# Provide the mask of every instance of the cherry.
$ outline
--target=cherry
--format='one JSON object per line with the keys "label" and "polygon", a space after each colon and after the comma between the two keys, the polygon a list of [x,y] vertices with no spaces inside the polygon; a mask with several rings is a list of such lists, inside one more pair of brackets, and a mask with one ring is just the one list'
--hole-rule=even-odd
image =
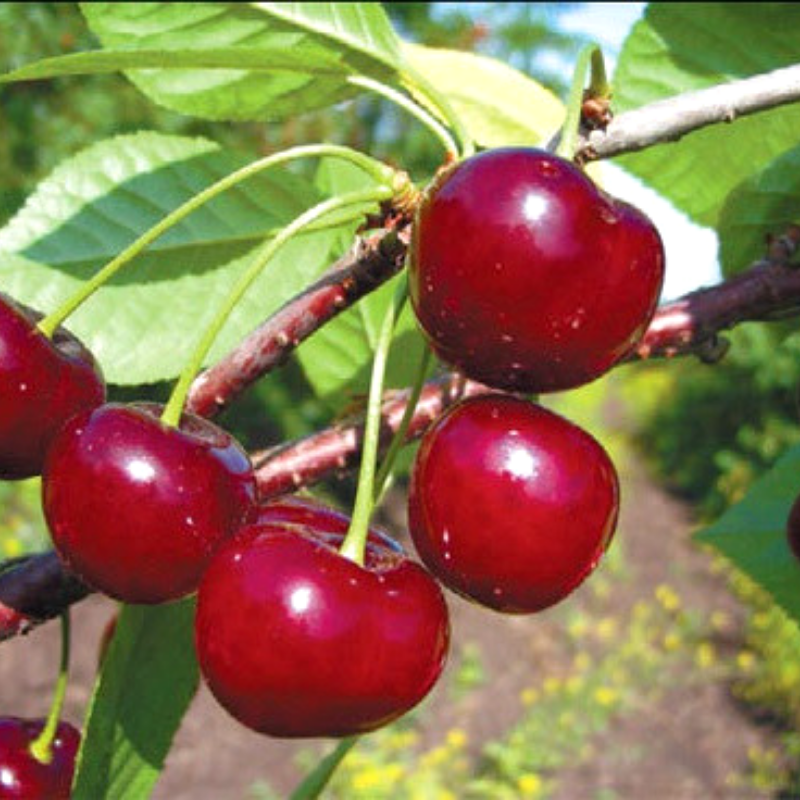
{"label": "cherry", "polygon": [[436,354],[474,379],[496,388],[528,392],[555,391],[574,387],[595,379],[628,354],[644,332],[654,312],[663,282],[664,256],[661,240],[651,221],[638,210],[603,193],[576,165],[544,151],[526,148],[505,148],[482,152],[455,166],[422,201],[414,228],[409,275],[410,296],[421,326]]}
{"label": "cherry", "polygon": [[50,340],[36,328],[40,315],[0,293],[0,479],[20,479],[39,474],[50,442],[61,427],[74,414],[101,404],[105,398],[105,386],[100,369],[91,354],[72,334],[59,327]]}
{"label": "cherry", "polygon": [[424,435],[413,470],[409,494],[409,526],[419,556],[434,575],[455,592],[502,612],[521,613],[538,611],[556,603],[576,588],[594,569],[612,537],[618,514],[618,482],[615,470],[603,448],[587,433],[559,416],[525,400],[507,395],[483,395],[453,405]]}
{"label": "cherry", "polygon": [[59,722],[52,744],[52,759],[47,763],[38,760],[29,749],[46,724],[44,720],[28,720],[15,717],[0,718],[0,797],[11,800],[69,800],[76,756],[80,742],[80,734],[72,725],[63,721]]}
{"label": "cherry", "polygon": [[255,516],[256,485],[249,458],[232,437],[208,421],[185,413],[178,428],[165,425],[159,418],[160,407],[153,404],[107,404],[73,418],[54,440],[46,461],[43,476],[43,507],[56,550],[68,569],[92,587],[124,602],[149,604],[173,600],[196,589],[208,561],[222,541]]}
{"label": "cherry", "polygon": [[199,587],[196,623],[196,644],[201,671],[214,696],[238,721],[259,732],[278,737],[337,737],[366,732],[391,722],[417,704],[434,685],[443,667],[449,640],[448,613],[440,588],[423,568],[391,549],[369,541],[363,567],[342,556],[311,527],[264,522],[247,527],[220,549],[211,562]]}
{"label": "cherry", "polygon": [[[348,531],[350,524],[350,517],[343,512],[311,499],[292,496],[284,496],[259,505],[258,522],[289,523],[305,526],[308,533],[338,549]],[[374,526],[368,532],[368,541],[403,554],[403,549],[389,534]]]}
{"label": "cherry", "polygon": [[795,557],[800,561],[800,496],[798,496],[793,503],[787,521],[786,531],[787,539],[790,549]]}

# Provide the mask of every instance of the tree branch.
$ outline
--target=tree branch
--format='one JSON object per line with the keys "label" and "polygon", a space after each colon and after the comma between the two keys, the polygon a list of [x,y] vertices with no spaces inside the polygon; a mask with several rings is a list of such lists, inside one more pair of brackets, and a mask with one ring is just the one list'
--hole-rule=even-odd
{"label": "tree branch", "polygon": [[583,135],[575,157],[584,162],[611,157],[644,149],[660,143],[676,141],[688,133],[713,124],[733,122],[737,118],[800,100],[800,64],[768,73],[693,92],[682,94],[623,113],[613,119],[604,130],[593,130]]}

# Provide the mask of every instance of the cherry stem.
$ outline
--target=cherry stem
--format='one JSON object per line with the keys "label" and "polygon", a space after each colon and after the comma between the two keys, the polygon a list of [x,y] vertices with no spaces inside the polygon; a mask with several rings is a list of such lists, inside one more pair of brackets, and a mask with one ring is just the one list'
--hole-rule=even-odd
{"label": "cherry stem", "polygon": [[610,87],[607,81],[602,51],[597,44],[590,44],[583,48],[576,63],[567,103],[566,114],[559,143],[556,150],[556,155],[569,160],[573,159],[577,148],[582,112],[587,71],[591,68],[591,72],[589,92],[596,97],[609,97]]}
{"label": "cherry stem", "polygon": [[405,443],[406,435],[418,403],[432,360],[432,350],[424,343],[414,382],[400,423],[391,441],[377,475],[375,483],[375,504],[377,505],[390,483],[394,463],[400,450]]}
{"label": "cherry stem", "polygon": [[384,185],[328,199],[314,206],[297,217],[267,243],[238,280],[204,333],[178,380],[168,401],[161,418],[163,423],[174,427],[178,425],[189,390],[215,340],[235,307],[275,254],[284,244],[327,214],[355,205],[361,207],[349,219],[339,219],[340,224],[364,216],[364,204],[386,201],[394,195],[393,186]]}
{"label": "cherry stem", "polygon": [[468,130],[461,117],[456,113],[446,96],[433,85],[420,73],[409,65],[405,65],[403,69],[403,76],[404,82],[412,92],[416,91],[449,126],[455,134],[460,146],[459,154],[461,158],[467,158],[475,152],[475,144]]}
{"label": "cherry stem", "polygon": [[364,430],[361,461],[356,497],[350,525],[339,554],[363,566],[370,520],[375,503],[375,486],[376,466],[380,437],[384,377],[396,321],[405,303],[407,296],[407,279],[403,274],[384,317],[375,350]]}
{"label": "cherry stem", "polygon": [[61,615],[61,651],[59,672],[49,713],[45,724],[39,735],[29,746],[30,752],[36,760],[43,764],[49,764],[53,757],[53,741],[55,737],[63,708],[67,686],[70,655],[70,614],[68,608]]}
{"label": "cherry stem", "polygon": [[408,96],[380,82],[364,76],[358,75],[347,78],[349,83],[369,90],[389,100],[409,113],[430,130],[439,140],[448,154],[454,158],[458,158],[459,148],[447,129],[434,116]]}
{"label": "cherry stem", "polygon": [[350,162],[361,168],[381,185],[394,181],[395,170],[359,152],[343,146],[324,144],[298,146],[266,157],[253,162],[214,183],[171,212],[124,249],[86,282],[56,310],[42,319],[37,326],[47,338],[98,289],[113,277],[119,270],[167,231],[200,207],[230,188],[269,168],[303,158],[318,157],[337,157]]}
{"label": "cherry stem", "polygon": [[325,756],[294,791],[290,796],[290,800],[313,800],[320,795],[341,762],[347,754],[358,741],[360,737],[352,736],[341,740],[329,754]]}

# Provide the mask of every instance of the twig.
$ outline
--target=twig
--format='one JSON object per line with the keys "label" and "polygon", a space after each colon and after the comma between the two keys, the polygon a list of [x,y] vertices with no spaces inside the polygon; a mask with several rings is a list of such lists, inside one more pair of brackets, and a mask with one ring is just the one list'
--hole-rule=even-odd
{"label": "twig", "polygon": [[593,130],[585,134],[577,149],[576,156],[583,162],[611,157],[644,149],[656,144],[675,141],[691,132],[716,123],[732,122],[737,118],[800,100],[800,64],[775,71],[654,102],[615,117],[604,130]]}

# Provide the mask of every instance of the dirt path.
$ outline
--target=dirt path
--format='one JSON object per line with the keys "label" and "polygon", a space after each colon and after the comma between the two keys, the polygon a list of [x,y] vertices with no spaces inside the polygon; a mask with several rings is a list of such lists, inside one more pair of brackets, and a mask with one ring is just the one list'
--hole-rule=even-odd
{"label": "dirt path", "polygon": [[[657,604],[653,590],[667,585],[682,607],[694,609],[693,626],[713,638],[705,642],[719,660],[737,648],[742,613],[719,577],[711,573],[709,558],[689,544],[691,521],[685,508],[654,485],[634,461],[623,478],[623,512],[618,539],[624,552],[623,567],[588,582],[568,604],[534,618],[502,617],[452,598],[454,652],[447,674],[419,717],[423,745],[435,745],[453,727],[465,732],[472,755],[477,755],[486,741],[502,739],[527,711],[521,698],[566,677],[585,645],[564,633],[570,625],[588,627],[585,649],[595,662],[624,645],[631,613],[638,604]],[[736,790],[730,781],[746,769],[748,748],[769,746],[775,735],[742,714],[717,671],[696,666],[689,656],[667,662],[651,686],[638,687],[600,733],[592,736],[545,777],[552,779],[554,796],[563,800],[639,800],[683,800],[763,796]],[[222,713],[205,691],[201,691],[184,722],[155,795],[159,800],[236,800],[247,797],[254,783],[266,779],[283,797],[301,775],[293,761],[300,745],[266,740],[245,730]],[[0,713],[39,716],[45,714],[57,659],[57,625],[48,625],[22,640],[3,645],[0,660]],[[76,608],[73,676],[68,693],[67,717],[78,722],[89,695],[95,665],[97,641],[114,605],[95,597]],[[482,677],[471,690],[456,692],[467,659],[478,666]],[[592,638],[593,626],[607,633],[603,642]],[[680,643],[695,652],[698,642]],[[662,593],[662,605],[670,598]]]}

